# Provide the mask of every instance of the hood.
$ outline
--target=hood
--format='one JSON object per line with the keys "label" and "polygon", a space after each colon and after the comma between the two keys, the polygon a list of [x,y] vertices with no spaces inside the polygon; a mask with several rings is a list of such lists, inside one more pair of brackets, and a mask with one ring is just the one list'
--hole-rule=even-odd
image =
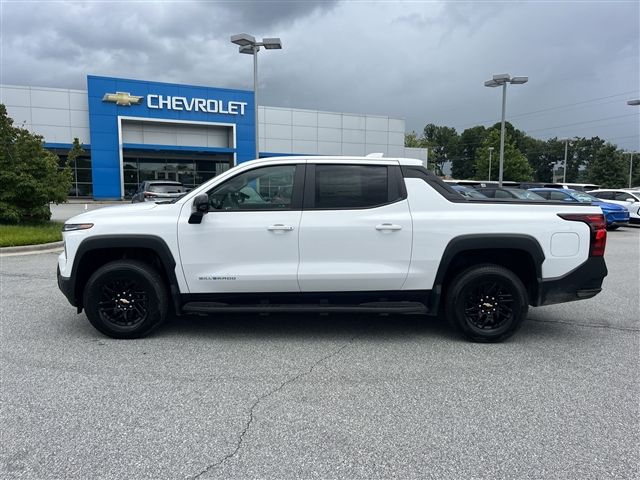
{"label": "hood", "polygon": [[624,207],[620,205],[606,202],[599,202],[594,201],[592,204],[600,207],[601,209],[611,211],[625,211],[628,210]]}
{"label": "hood", "polygon": [[73,217],[66,221],[65,223],[91,223],[96,219],[108,217],[118,217],[132,213],[150,210],[157,208],[157,204],[153,202],[140,202],[140,203],[109,206],[91,210]]}

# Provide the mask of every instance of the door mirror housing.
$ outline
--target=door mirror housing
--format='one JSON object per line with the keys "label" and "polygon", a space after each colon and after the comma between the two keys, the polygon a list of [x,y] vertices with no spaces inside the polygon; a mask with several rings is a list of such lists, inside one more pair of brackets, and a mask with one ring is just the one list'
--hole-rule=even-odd
{"label": "door mirror housing", "polygon": [[204,215],[209,211],[209,196],[205,193],[196,196],[193,202],[193,207],[191,215],[188,222],[190,224],[200,224]]}

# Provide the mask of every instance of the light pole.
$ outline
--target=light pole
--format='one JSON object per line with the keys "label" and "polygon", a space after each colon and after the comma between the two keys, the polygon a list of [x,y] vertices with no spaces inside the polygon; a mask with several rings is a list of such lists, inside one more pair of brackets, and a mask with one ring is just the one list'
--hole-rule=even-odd
{"label": "light pole", "polygon": [[257,55],[261,47],[268,49],[282,49],[282,41],[278,38],[263,38],[262,42],[257,42],[255,38],[248,34],[243,33],[231,36],[231,42],[239,46],[240,53],[253,55],[254,75],[254,101],[255,141],[255,159],[259,158],[259,146],[258,103],[258,70]]}
{"label": "light pole", "polygon": [[[629,177],[629,188],[633,187],[632,186],[632,176],[633,156],[633,152],[627,152],[630,156]],[[640,106],[640,99],[634,99],[636,100],[631,100],[627,101],[627,104],[631,106]]]}
{"label": "light pole", "polygon": [[502,107],[501,133],[500,140],[499,178],[499,187],[502,187],[503,180],[504,158],[505,117],[506,103],[506,91],[507,83],[516,84],[523,84],[528,81],[528,77],[524,76],[516,77],[512,77],[508,74],[501,74],[497,75],[493,75],[492,79],[484,82],[485,87],[496,87],[503,86]]}
{"label": "light pole", "polygon": [[632,187],[632,176],[633,156],[634,152],[623,152],[630,155],[629,166],[629,181],[628,188],[631,189]]}
{"label": "light pole", "polygon": [[566,183],[566,179],[567,159],[568,149],[569,139],[567,138],[563,140],[565,140],[565,147],[564,160],[563,179],[563,183]]}
{"label": "light pole", "polygon": [[489,155],[489,164],[488,181],[492,180],[491,179],[491,168],[492,152],[494,149],[494,147],[488,147]]}

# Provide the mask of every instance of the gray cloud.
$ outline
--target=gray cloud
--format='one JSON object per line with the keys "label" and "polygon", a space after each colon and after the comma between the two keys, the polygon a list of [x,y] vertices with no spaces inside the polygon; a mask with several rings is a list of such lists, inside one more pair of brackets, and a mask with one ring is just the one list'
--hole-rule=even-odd
{"label": "gray cloud", "polygon": [[[261,104],[389,115],[406,118],[408,129],[420,130],[428,122],[455,126],[458,130],[482,122],[489,124],[500,119],[500,91],[483,87],[483,81],[498,72],[530,76],[528,85],[509,87],[507,113],[514,115],[616,94],[621,94],[608,99],[514,118],[515,125],[538,136],[601,135],[626,148],[639,148],[637,111],[626,105],[627,99],[640,97],[639,4],[635,2],[402,2],[238,2],[54,2],[2,2],[0,82],[85,89],[86,74],[108,75],[235,88],[252,88],[252,58],[237,53],[237,48],[229,43],[229,35],[245,31],[259,37],[280,36],[285,49],[259,54]],[[599,120],[618,115],[633,115],[615,121]],[[598,121],[580,125],[570,125],[588,120]]]}

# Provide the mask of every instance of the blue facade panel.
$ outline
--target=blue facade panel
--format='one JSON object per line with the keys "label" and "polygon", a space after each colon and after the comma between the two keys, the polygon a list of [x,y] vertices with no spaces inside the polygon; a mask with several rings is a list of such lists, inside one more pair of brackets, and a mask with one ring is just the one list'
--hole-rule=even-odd
{"label": "blue facade panel", "polygon": [[[118,133],[118,116],[135,117],[150,119],[234,124],[236,129],[236,148],[224,150],[235,153],[237,163],[253,159],[255,155],[254,95],[252,91],[237,90],[184,85],[94,76],[87,76],[90,136],[94,198],[99,199],[121,198],[121,178],[120,149]],[[194,151],[212,151],[193,147]],[[117,95],[120,92],[127,95]],[[105,95],[111,96],[105,99]]]}

